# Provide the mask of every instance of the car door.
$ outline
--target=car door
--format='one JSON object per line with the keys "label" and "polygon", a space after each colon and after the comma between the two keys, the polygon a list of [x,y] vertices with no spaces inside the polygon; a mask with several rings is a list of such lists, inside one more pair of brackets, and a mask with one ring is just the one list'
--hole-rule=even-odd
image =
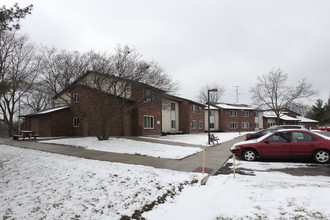
{"label": "car door", "polygon": [[293,131],[292,134],[292,141],[290,145],[291,151],[293,157],[311,157],[314,151],[314,150],[317,146],[318,145],[317,138],[310,134],[302,131]]}
{"label": "car door", "polygon": [[289,131],[284,131],[280,132],[277,132],[272,135],[265,140],[264,141],[264,146],[260,153],[262,157],[290,157],[290,142],[291,132]]}

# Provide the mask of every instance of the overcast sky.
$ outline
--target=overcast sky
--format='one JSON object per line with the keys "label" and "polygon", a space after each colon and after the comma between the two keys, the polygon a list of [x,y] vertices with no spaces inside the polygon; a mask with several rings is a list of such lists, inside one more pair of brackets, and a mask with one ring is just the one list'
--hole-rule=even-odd
{"label": "overcast sky", "polygon": [[83,52],[91,50],[102,52],[106,51],[112,53],[118,45],[128,45],[137,49],[143,56],[144,60],[157,61],[171,78],[180,82],[181,88],[177,95],[190,99],[196,100],[201,87],[207,84],[218,83],[226,88],[223,102],[236,103],[235,86],[239,86],[239,103],[251,104],[249,88],[255,84],[258,75],[265,74],[274,69],[280,68],[289,75],[288,84],[295,85],[297,81],[305,77],[312,83],[314,88],[320,90],[320,98],[327,101],[330,91],[330,1],[326,0],[234,0],[205,0],[201,1],[193,0],[58,0],[25,0],[17,1],[1,0],[1,4],[11,8],[16,1],[22,7],[32,3],[34,5],[32,13],[23,21],[23,31],[29,34],[31,40],[37,44],[69,50],[77,50]]}

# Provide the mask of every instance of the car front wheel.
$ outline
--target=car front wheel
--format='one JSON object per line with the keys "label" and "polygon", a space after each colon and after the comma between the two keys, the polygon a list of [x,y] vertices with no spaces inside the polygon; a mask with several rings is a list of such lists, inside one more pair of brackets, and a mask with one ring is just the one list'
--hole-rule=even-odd
{"label": "car front wheel", "polygon": [[244,151],[242,157],[243,155],[244,160],[249,161],[255,161],[257,158],[257,154],[255,150],[251,149],[248,149]]}
{"label": "car front wheel", "polygon": [[324,150],[318,150],[314,153],[313,157],[314,161],[318,163],[322,163],[323,164],[329,162],[330,156],[328,151]]}

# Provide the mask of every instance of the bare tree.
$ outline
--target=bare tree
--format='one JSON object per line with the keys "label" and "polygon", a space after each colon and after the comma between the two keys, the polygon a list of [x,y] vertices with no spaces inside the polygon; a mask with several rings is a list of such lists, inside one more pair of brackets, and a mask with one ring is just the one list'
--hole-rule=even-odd
{"label": "bare tree", "polygon": [[213,89],[217,89],[217,92],[211,92],[210,95],[210,102],[213,103],[218,103],[222,101],[224,93],[225,93],[225,87],[215,83],[216,84],[209,85],[205,85],[205,86],[201,88],[199,93],[198,98],[201,103],[207,103],[208,101],[208,90]]}
{"label": "bare tree", "polygon": [[281,123],[280,122],[280,114],[291,105],[302,100],[310,98],[319,93],[318,91],[312,89],[312,84],[307,82],[306,78],[304,78],[298,82],[296,86],[291,86],[286,84],[288,76],[281,69],[273,70],[268,73],[258,76],[256,85],[250,89],[252,96],[253,103],[260,108],[268,109],[274,111],[277,117],[277,124]]}
{"label": "bare tree", "polygon": [[34,52],[35,50],[34,45],[30,44],[26,35],[19,35],[13,31],[11,32],[2,32],[0,42],[0,66],[1,78],[0,76],[1,85],[5,85],[5,89],[1,89],[2,91],[0,103],[0,111],[1,119],[8,127],[8,133],[11,137],[13,129],[14,116],[18,110],[17,108],[17,104],[20,99],[25,96],[31,87],[36,76],[36,71],[37,63],[34,58]]}
{"label": "bare tree", "polygon": [[[161,96],[165,93],[173,90],[177,87],[177,83],[171,80],[156,63],[143,61],[141,55],[137,52],[126,46],[124,47],[118,47],[115,55],[93,53],[93,58],[90,63],[93,69],[80,77],[70,90],[65,90],[55,97],[64,100],[70,105],[77,116],[87,122],[94,135],[100,140],[107,140],[111,134],[111,130],[115,127],[117,122],[124,117],[132,113],[139,106],[145,105],[148,109],[157,108],[161,111]],[[71,99],[66,98],[71,96]]]}

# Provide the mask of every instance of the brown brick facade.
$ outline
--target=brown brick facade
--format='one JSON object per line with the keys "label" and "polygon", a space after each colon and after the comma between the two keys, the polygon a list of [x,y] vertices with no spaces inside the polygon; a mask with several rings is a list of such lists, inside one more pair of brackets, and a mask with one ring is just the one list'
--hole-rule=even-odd
{"label": "brown brick facade", "polygon": [[[220,131],[227,132],[235,132],[254,131],[255,129],[255,121],[254,110],[244,110],[244,112],[248,112],[248,116],[243,116],[243,111],[238,109],[220,109],[220,118],[219,116],[220,121],[219,125],[220,129]],[[244,129],[243,127],[243,123],[244,123],[246,127]],[[234,112],[236,112],[236,116],[235,114]]]}

